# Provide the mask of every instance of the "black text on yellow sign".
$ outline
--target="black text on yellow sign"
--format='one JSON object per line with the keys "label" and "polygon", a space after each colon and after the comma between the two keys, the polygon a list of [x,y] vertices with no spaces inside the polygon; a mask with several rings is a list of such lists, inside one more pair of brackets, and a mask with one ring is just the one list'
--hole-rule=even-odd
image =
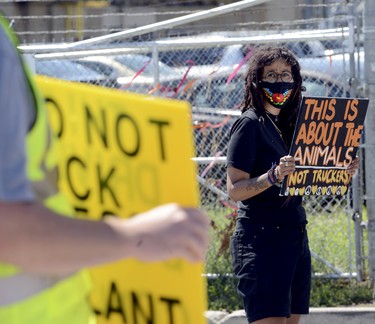
{"label": "black text on yellow sign", "polygon": [[161,323],[186,323],[204,323],[202,316],[205,308],[204,295],[203,290],[195,290],[201,286],[201,276],[194,276],[193,273],[202,273],[202,265],[191,265],[182,260],[174,260],[164,263],[141,264],[134,260],[128,260],[112,265],[110,274],[112,279],[103,282],[102,278],[108,275],[108,267],[98,267],[91,272],[94,282],[101,283],[91,298],[92,305],[101,323]]}
{"label": "black text on yellow sign", "polygon": [[[85,148],[80,148],[68,156],[62,169],[69,192],[80,204],[75,206],[76,210],[83,215],[89,213],[85,203],[90,203],[91,199],[99,200],[102,206],[111,204],[116,209],[108,210],[103,210],[102,215],[111,214],[120,209],[124,209],[125,203],[137,199],[151,206],[159,205],[161,201],[158,185],[162,180],[157,164],[168,164],[173,158],[175,151],[167,148],[168,137],[173,127],[169,118],[147,118],[141,121],[129,114],[124,113],[114,114],[107,107],[100,108],[98,113],[92,112],[93,108],[85,104],[78,118],[81,122],[79,135],[79,141],[85,144]],[[54,99],[46,98],[47,107],[51,113],[51,117],[54,121],[56,135],[63,143],[72,131],[66,124],[71,122],[64,112],[64,107]],[[154,152],[145,162],[140,157],[145,156],[144,150],[148,150],[151,144],[154,148]],[[100,159],[93,163],[92,156],[87,150],[100,152]],[[103,163],[103,159],[107,156],[113,156],[113,163]],[[82,182],[79,176],[88,178],[93,176],[93,182]],[[121,183],[122,190],[115,190],[119,183],[118,178],[124,179]],[[120,168],[116,160],[122,160]],[[87,156],[91,156],[90,162]]]}
{"label": "black text on yellow sign", "polygon": [[[113,214],[122,217],[128,217],[163,203],[176,202],[188,206],[197,206],[199,202],[195,166],[191,158],[193,154],[193,139],[189,106],[185,102],[157,99],[89,86],[58,81],[45,78],[38,78],[38,82],[46,99],[46,105],[49,112],[52,129],[58,139],[60,188],[67,196],[81,217],[98,220],[104,215]],[[206,307],[205,284],[201,275],[203,271],[202,264],[193,265],[181,260],[173,260],[169,262],[146,264],[133,260],[126,260],[103,266],[90,269],[93,285],[90,301],[100,323],[134,323],[175,324],[204,323],[204,313]]]}
{"label": "black text on yellow sign", "polygon": [[156,296],[149,293],[140,294],[136,291],[121,292],[115,281],[111,282],[109,288],[107,298],[107,302],[104,309],[96,309],[94,310],[97,315],[106,319],[116,318],[125,323],[157,323],[157,314],[161,312],[165,313],[164,317],[166,320],[165,324],[172,324],[178,322],[177,318],[183,318],[183,314],[185,311],[180,299],[168,296],[156,295]]}

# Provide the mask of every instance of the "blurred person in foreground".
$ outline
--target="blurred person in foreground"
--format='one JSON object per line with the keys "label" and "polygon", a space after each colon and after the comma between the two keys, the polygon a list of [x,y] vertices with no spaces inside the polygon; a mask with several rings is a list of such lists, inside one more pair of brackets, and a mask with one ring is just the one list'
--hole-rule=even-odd
{"label": "blurred person in foreground", "polygon": [[87,302],[89,286],[85,272],[80,269],[126,258],[134,258],[147,262],[167,260],[173,258],[183,258],[191,262],[203,262],[208,241],[208,219],[198,208],[184,208],[176,204],[166,204],[125,220],[113,217],[100,221],[81,220],[73,218],[62,196],[58,192],[46,190],[52,186],[46,185],[44,151],[47,146],[47,124],[43,103],[16,49],[16,37],[9,28],[8,22],[0,15],[0,83],[1,87],[0,120],[0,323],[16,324],[74,324],[95,323],[95,318]]}
{"label": "blurred person in foreground", "polygon": [[[280,184],[284,177],[295,171],[295,161],[293,156],[288,155],[302,96],[302,80],[299,63],[290,50],[282,47],[267,47],[259,47],[250,59],[248,71],[245,80],[245,93],[242,114],[234,124],[231,131],[227,155],[227,188],[230,198],[237,202],[238,212],[235,231],[231,237],[230,248],[234,273],[238,279],[237,290],[243,300],[245,310],[249,323],[286,324],[298,324],[301,314],[308,314],[309,308],[311,273],[311,259],[306,228],[307,220],[301,196],[293,197],[279,196]],[[359,161],[356,157],[347,168],[348,174],[353,175],[358,168]]]}

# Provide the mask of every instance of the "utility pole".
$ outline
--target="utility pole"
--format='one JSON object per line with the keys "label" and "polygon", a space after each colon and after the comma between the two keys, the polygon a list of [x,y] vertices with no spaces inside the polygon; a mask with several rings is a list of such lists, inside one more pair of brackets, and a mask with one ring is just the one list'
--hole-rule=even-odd
{"label": "utility pole", "polygon": [[365,126],[365,158],[366,200],[368,223],[369,264],[369,269],[370,275],[373,281],[373,286],[374,290],[373,295],[375,301],[375,287],[374,283],[375,273],[375,162],[375,79],[375,1],[371,0],[365,0],[364,15],[364,40],[365,62],[365,79],[367,86],[367,95],[370,100],[366,117]]}

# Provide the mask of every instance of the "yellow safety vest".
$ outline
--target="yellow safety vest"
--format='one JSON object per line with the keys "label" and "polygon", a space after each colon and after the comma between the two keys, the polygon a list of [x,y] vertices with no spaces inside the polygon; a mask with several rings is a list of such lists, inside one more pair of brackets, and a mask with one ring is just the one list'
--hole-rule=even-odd
{"label": "yellow safety vest", "polygon": [[[83,271],[67,276],[40,276],[24,272],[12,265],[0,263],[0,323],[9,324],[78,324],[95,323],[95,318],[88,304],[88,295],[90,282],[87,274]],[[57,187],[52,186],[49,178],[54,177],[56,173],[56,155],[51,141],[52,137],[48,128],[47,115],[43,103],[43,99],[39,94],[26,65],[24,65],[25,74],[35,101],[36,113],[35,121],[27,136],[26,142],[28,162],[27,167],[27,174],[34,186],[37,197],[49,208],[55,211],[69,216],[74,214],[69,204],[62,195],[58,192]],[[0,27],[4,30],[15,47],[19,44],[14,33],[10,30],[8,21],[0,15]]]}

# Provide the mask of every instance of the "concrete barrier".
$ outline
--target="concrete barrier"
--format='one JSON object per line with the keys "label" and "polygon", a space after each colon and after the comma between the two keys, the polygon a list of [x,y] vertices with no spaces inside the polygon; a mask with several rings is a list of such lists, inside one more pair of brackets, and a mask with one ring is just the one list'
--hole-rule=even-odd
{"label": "concrete barrier", "polygon": [[[310,314],[302,316],[299,324],[375,324],[375,305],[360,307],[339,307],[317,308],[310,308]],[[247,324],[245,313],[242,309],[231,313],[220,311],[207,311],[205,315],[207,319],[207,324]]]}

